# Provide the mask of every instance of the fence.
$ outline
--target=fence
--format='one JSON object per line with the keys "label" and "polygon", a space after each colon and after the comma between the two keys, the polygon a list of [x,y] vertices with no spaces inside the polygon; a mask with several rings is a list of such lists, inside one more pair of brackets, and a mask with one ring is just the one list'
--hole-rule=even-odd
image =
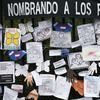
{"label": "fence", "polygon": [[[18,27],[19,22],[20,23],[24,23],[30,20],[32,21],[33,25],[33,27],[36,27],[38,22],[41,21],[48,19],[51,19],[48,17],[34,17],[33,15],[33,18],[16,19],[12,20],[6,19],[4,15],[3,17],[3,12],[2,7],[4,7],[4,5],[2,5],[2,0],[0,0],[0,22],[3,26],[4,27]],[[59,22],[64,23],[71,22],[73,26],[71,36],[72,34],[72,41],[74,41],[78,39],[77,30],[76,31],[76,26],[82,24],[89,23],[93,22],[93,19],[88,19],[82,18],[78,19],[80,18],[73,18],[61,17],[57,16],[59,17],[52,17],[52,23]],[[35,87],[32,87],[28,88],[24,82],[23,84],[24,77],[20,77],[16,78],[16,83],[20,84],[19,83],[24,85],[24,95],[27,95],[28,91],[33,90],[31,89]],[[4,50],[0,50],[0,60],[3,61],[9,61],[9,59],[6,55],[6,51]],[[41,97],[41,99],[39,100],[59,100],[59,99],[52,97]],[[24,64],[26,63],[26,57],[24,57],[21,61],[17,61],[17,63]],[[48,50],[48,40],[43,42],[44,46],[46,46]],[[34,67],[32,67],[36,65],[32,64],[31,64],[29,70],[29,71],[34,70]],[[76,96],[76,94],[72,93],[69,98],[74,97],[72,98],[76,97],[79,97],[79,95]],[[25,49],[25,44],[22,44],[22,49],[25,50],[26,48]],[[45,59],[48,59],[48,56],[45,56]],[[77,51],[77,49],[72,50],[75,51]],[[10,86],[10,84],[6,85],[9,86]],[[79,48],[78,48],[79,50],[81,49]],[[45,54],[45,51],[44,52]],[[1,97],[2,99],[2,96]]]}

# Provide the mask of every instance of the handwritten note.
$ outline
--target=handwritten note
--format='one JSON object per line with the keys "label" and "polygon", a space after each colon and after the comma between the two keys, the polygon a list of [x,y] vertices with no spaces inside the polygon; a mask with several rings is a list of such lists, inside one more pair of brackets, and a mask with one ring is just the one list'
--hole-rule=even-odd
{"label": "handwritten note", "polygon": [[54,94],[55,90],[55,75],[47,74],[42,74],[40,75],[42,79],[42,85],[39,86],[39,95],[46,96],[50,96]]}
{"label": "handwritten note", "polygon": [[28,42],[27,44],[26,42],[27,55],[27,63],[34,63],[39,62],[43,62],[43,54],[42,43],[40,42]]}
{"label": "handwritten note", "polygon": [[96,43],[95,34],[94,28],[93,24],[87,24],[83,25],[77,26],[77,29],[80,42],[82,46],[85,45],[95,44]]}
{"label": "handwritten note", "polygon": [[52,31],[50,41],[50,45],[51,47],[62,48],[70,48],[71,46],[71,32],[64,32],[56,31]]}
{"label": "handwritten note", "polygon": [[87,97],[99,97],[99,95],[100,87],[99,89],[100,83],[100,78],[95,76],[85,76],[84,79],[84,96]]}
{"label": "handwritten note", "polygon": [[96,45],[88,45],[90,46],[86,46],[82,47],[82,52],[83,60],[86,61],[99,61],[100,59],[100,46]]}
{"label": "handwritten note", "polygon": [[55,91],[54,96],[61,99],[68,100],[69,95],[71,87],[71,82],[70,84],[67,80],[66,82],[66,78],[61,76],[57,76],[56,83]]}

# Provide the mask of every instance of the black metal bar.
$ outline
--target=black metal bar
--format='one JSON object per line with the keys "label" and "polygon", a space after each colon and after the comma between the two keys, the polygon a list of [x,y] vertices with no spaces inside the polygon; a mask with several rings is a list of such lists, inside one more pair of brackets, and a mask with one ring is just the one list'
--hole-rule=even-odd
{"label": "black metal bar", "polygon": [[45,20],[44,19],[44,17],[41,17],[41,21]]}
{"label": "black metal bar", "polygon": [[72,33],[72,41],[75,41],[76,34],[75,31],[75,20],[76,19],[72,18],[72,26],[73,24]]}
{"label": "black metal bar", "polygon": [[54,27],[53,26],[55,22],[55,17],[52,17],[52,27],[54,31]]}
{"label": "black metal bar", "polygon": [[10,26],[13,27],[14,25],[14,24],[13,20],[10,20]]}
{"label": "black metal bar", "polygon": [[[35,27],[35,19],[33,18],[31,19],[33,28]],[[34,42],[34,37],[32,33],[33,40]]]}
{"label": "black metal bar", "polygon": [[[23,59],[19,61],[21,65],[27,64],[26,63],[26,56],[22,58]],[[21,42],[21,50],[26,50],[26,44]],[[22,20],[19,22],[24,23],[24,19],[20,19]]]}
{"label": "black metal bar", "polygon": [[65,17],[62,17],[62,23],[65,23]]}
{"label": "black metal bar", "polygon": [[86,19],[84,17],[83,19],[83,24],[87,23],[86,22]]}

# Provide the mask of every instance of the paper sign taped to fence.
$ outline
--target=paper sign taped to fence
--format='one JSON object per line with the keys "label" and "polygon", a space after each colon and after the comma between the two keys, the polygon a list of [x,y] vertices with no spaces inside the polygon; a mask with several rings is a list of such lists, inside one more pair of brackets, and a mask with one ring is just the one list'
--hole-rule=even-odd
{"label": "paper sign taped to fence", "polygon": [[73,69],[79,69],[88,68],[89,64],[89,62],[85,62],[83,59],[82,54],[81,52],[78,52],[74,53],[70,53],[68,57],[68,63],[70,68]]}
{"label": "paper sign taped to fence", "polygon": [[100,59],[100,46],[94,45],[89,45],[91,46],[86,46],[82,47],[82,52],[83,60],[86,61],[99,61]]}
{"label": "paper sign taped to fence", "polygon": [[95,32],[96,34],[100,34],[100,20],[95,20],[94,24]]}
{"label": "paper sign taped to fence", "polygon": [[7,50],[19,50],[20,48],[21,32],[19,29],[15,28],[6,28],[5,30],[5,34],[4,45],[4,49]]}
{"label": "paper sign taped to fence", "polygon": [[34,63],[39,62],[43,62],[43,54],[42,43],[40,42],[28,42],[27,44],[26,42],[27,55],[27,63]]}
{"label": "paper sign taped to fence", "polygon": [[61,76],[58,76],[56,80],[56,83],[54,96],[61,99],[66,100],[68,100],[69,95],[71,87],[71,82],[70,84],[67,80],[66,82],[66,78]]}
{"label": "paper sign taped to fence", "polygon": [[71,43],[71,47],[74,48],[81,46],[80,41],[78,40],[76,41],[75,41]]}
{"label": "paper sign taped to fence", "polygon": [[53,64],[55,68],[58,68],[63,66],[67,64],[66,63],[64,59],[62,59],[60,60],[53,63]]}
{"label": "paper sign taped to fence", "polygon": [[15,91],[5,86],[4,89],[4,93],[3,100],[16,100],[18,95],[18,92]]}
{"label": "paper sign taped to fence", "polygon": [[42,79],[42,85],[39,86],[39,95],[46,96],[50,96],[54,94],[55,90],[55,75],[47,74],[41,74],[40,76]]}
{"label": "paper sign taped to fence", "polygon": [[70,48],[71,46],[71,32],[62,32],[56,31],[52,31],[50,41],[50,45],[51,47],[62,48]]}
{"label": "paper sign taped to fence", "polygon": [[49,56],[61,56],[61,49],[57,49],[55,50],[49,50]]}
{"label": "paper sign taped to fence", "polygon": [[29,41],[33,39],[32,35],[33,34],[29,33],[24,35],[21,37],[21,39],[23,43]]}
{"label": "paper sign taped to fence", "polygon": [[93,24],[87,24],[83,25],[77,26],[77,28],[79,39],[81,43],[82,46],[85,45],[95,44],[96,43],[95,34],[94,28]]}
{"label": "paper sign taped to fence", "polygon": [[38,22],[39,27],[42,28],[48,27],[52,27],[52,20],[50,19],[48,20]]}
{"label": "paper sign taped to fence", "polygon": [[54,70],[56,75],[63,75],[63,74],[67,73],[67,71],[65,67],[61,67],[63,68],[59,68]]}
{"label": "paper sign taped to fence", "polygon": [[38,86],[42,85],[42,80],[39,74],[36,70],[35,70],[31,72],[32,75],[36,84],[36,86]]}
{"label": "paper sign taped to fence", "polygon": [[37,41],[42,41],[50,38],[52,29],[53,28],[45,26],[45,28],[41,28],[39,27],[35,28],[35,31],[33,32],[34,40]]}
{"label": "paper sign taped to fence", "polygon": [[17,84],[12,84],[11,89],[12,89],[18,92],[19,93],[23,93],[23,85]]}
{"label": "paper sign taped to fence", "polygon": [[84,81],[84,96],[87,97],[99,97],[100,87],[100,77],[92,76],[85,76]]}
{"label": "paper sign taped to fence", "polygon": [[0,62],[0,84],[13,83],[15,82],[15,77],[14,73],[15,69],[14,66],[14,62],[10,61],[6,61],[4,62]]}

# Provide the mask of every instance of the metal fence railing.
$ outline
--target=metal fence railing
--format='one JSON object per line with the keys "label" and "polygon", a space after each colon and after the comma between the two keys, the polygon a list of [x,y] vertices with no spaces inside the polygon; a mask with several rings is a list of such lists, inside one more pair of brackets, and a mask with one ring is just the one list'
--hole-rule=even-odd
{"label": "metal fence railing", "polygon": [[[40,16],[31,18],[18,19],[10,20],[4,17],[6,16],[3,16],[3,12],[2,7],[4,7],[4,5],[2,5],[2,0],[0,0],[0,22],[3,26],[4,28],[9,27],[18,27],[19,22],[20,23],[24,23],[30,20],[32,21],[33,25],[33,27],[36,27],[38,22],[41,21],[48,19],[51,19],[48,17],[38,17]],[[72,34],[72,41],[74,41],[78,39],[78,37],[76,27],[78,25],[92,22],[93,21],[92,19],[78,18],[73,18],[61,17],[57,16],[59,17],[52,17],[52,23],[54,24],[56,22],[66,23],[68,22],[72,23],[73,26],[71,36]],[[20,77],[16,78],[16,83],[19,83],[24,85],[24,94],[22,95],[26,95],[33,87],[31,87],[27,89],[27,87],[25,83],[23,83],[24,78],[23,77]],[[8,56],[7,58],[6,55],[5,50],[0,50],[0,60],[3,61],[9,60]],[[43,97],[42,96],[40,100],[60,100],[56,98],[51,97],[53,98],[52,99],[48,97],[46,99]],[[25,56],[22,60],[18,61],[18,63],[23,64],[27,63],[26,62],[26,58]],[[35,68],[31,66],[35,66],[34,64],[32,65],[30,65],[29,71],[33,70]],[[22,49],[25,50],[26,48],[24,42],[22,45]],[[47,41],[43,43],[45,44],[43,45],[48,45],[48,41]],[[74,96],[72,92],[72,95],[69,97],[73,96],[74,98],[75,94]],[[49,58],[47,57],[49,56],[45,57],[45,59]],[[3,97],[1,96],[0,100],[2,100],[1,98]],[[75,51],[77,51],[76,48]],[[4,86],[3,84],[2,86]],[[77,96],[79,96],[78,94]]]}

